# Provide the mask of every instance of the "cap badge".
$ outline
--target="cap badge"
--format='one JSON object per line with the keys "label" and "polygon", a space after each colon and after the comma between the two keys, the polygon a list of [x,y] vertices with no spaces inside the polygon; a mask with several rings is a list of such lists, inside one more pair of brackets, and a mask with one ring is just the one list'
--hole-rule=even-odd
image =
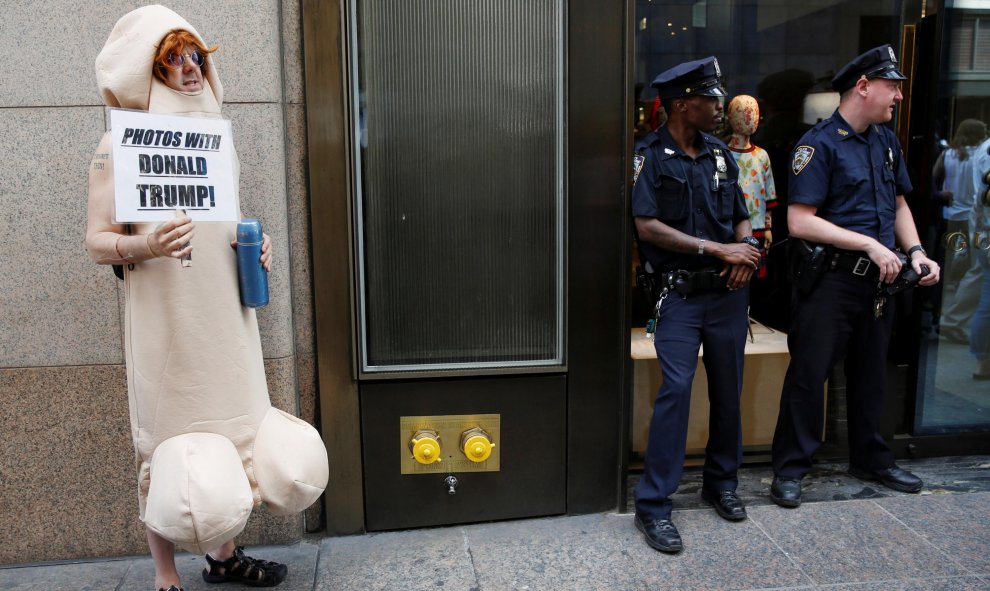
{"label": "cap badge", "polygon": [[716,77],[720,78],[721,76],[720,68],[718,63],[717,58],[713,58],[713,63],[715,71]]}
{"label": "cap badge", "polygon": [[810,146],[803,145],[797,147],[795,150],[792,163],[792,170],[795,175],[798,175],[812,159],[815,149]]}
{"label": "cap badge", "polygon": [[888,50],[890,59],[892,63],[897,63],[897,60],[894,53],[893,48],[888,46]]}

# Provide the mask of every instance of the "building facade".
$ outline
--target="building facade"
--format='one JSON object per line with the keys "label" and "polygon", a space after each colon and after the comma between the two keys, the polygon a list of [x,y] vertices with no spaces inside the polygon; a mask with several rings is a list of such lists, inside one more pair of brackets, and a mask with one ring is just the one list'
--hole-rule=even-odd
{"label": "building facade", "polygon": [[[328,535],[518,517],[624,509],[628,465],[635,462],[630,338],[643,317],[631,279],[632,246],[627,195],[633,138],[649,124],[651,78],[675,63],[714,54],[720,59],[729,95],[752,94],[764,105],[763,135],[753,138],[770,151],[782,185],[792,136],[831,111],[827,83],[836,69],[866,48],[892,42],[910,77],[895,124],[911,163],[913,209],[930,251],[946,237],[931,204],[933,163],[962,119],[988,119],[990,2],[821,0],[797,3],[778,0],[634,1],[559,0],[414,3],[385,0],[228,0],[206,4],[179,0],[168,4],[214,44],[241,165],[242,211],[262,220],[275,245],[270,304],[258,313],[272,403],[317,425],[327,446],[332,476],[324,500],[295,518],[255,511],[242,542],[287,543],[311,531]],[[116,0],[89,11],[68,0],[5,3],[0,47],[12,60],[0,82],[0,130],[9,162],[0,173],[3,288],[0,309],[0,564],[146,553],[136,500],[123,353],[123,289],[108,267],[93,265],[84,249],[87,166],[109,119],[96,88],[93,62],[116,19],[142,3]],[[985,453],[988,448],[986,405],[990,382],[968,381],[968,352],[935,332],[944,302],[956,296],[951,286],[904,301],[892,352],[889,433],[899,454]],[[482,430],[495,455],[475,463],[464,445]],[[831,384],[830,417],[841,416],[841,377]],[[415,460],[424,447],[442,451],[444,464]],[[770,314],[765,323],[786,329],[786,320]],[[834,441],[841,424],[825,427]]]}

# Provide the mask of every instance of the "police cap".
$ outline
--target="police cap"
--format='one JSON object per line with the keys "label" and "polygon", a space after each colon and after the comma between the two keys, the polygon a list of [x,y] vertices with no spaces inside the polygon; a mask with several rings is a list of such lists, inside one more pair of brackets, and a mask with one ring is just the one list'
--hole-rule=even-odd
{"label": "police cap", "polygon": [[720,83],[721,73],[717,60],[714,56],[680,64],[663,72],[650,85],[657,89],[659,98],[663,101],[674,98],[692,95],[722,97],[726,94]]}
{"label": "police cap", "polygon": [[904,80],[908,79],[898,69],[898,61],[892,48],[888,43],[870,50],[858,56],[841,68],[832,80],[832,88],[840,93],[853,87],[862,76],[868,79],[880,78],[894,80]]}

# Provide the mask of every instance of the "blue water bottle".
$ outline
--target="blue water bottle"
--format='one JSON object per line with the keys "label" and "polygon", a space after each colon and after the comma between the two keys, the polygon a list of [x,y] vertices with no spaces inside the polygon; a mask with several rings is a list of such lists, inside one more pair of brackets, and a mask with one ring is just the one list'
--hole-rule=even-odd
{"label": "blue water bottle", "polygon": [[260,262],[261,250],[263,239],[262,227],[259,219],[245,218],[237,225],[237,262],[240,297],[242,305],[246,307],[257,308],[267,305],[269,301],[268,286],[268,275]]}

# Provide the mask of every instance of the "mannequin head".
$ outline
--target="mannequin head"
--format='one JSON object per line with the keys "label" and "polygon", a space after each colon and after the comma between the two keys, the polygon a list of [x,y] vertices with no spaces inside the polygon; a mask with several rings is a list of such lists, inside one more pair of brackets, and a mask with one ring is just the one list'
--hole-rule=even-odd
{"label": "mannequin head", "polygon": [[734,134],[745,136],[751,136],[756,132],[759,122],[760,113],[757,101],[754,97],[747,95],[738,95],[731,100],[728,106],[728,121]]}

